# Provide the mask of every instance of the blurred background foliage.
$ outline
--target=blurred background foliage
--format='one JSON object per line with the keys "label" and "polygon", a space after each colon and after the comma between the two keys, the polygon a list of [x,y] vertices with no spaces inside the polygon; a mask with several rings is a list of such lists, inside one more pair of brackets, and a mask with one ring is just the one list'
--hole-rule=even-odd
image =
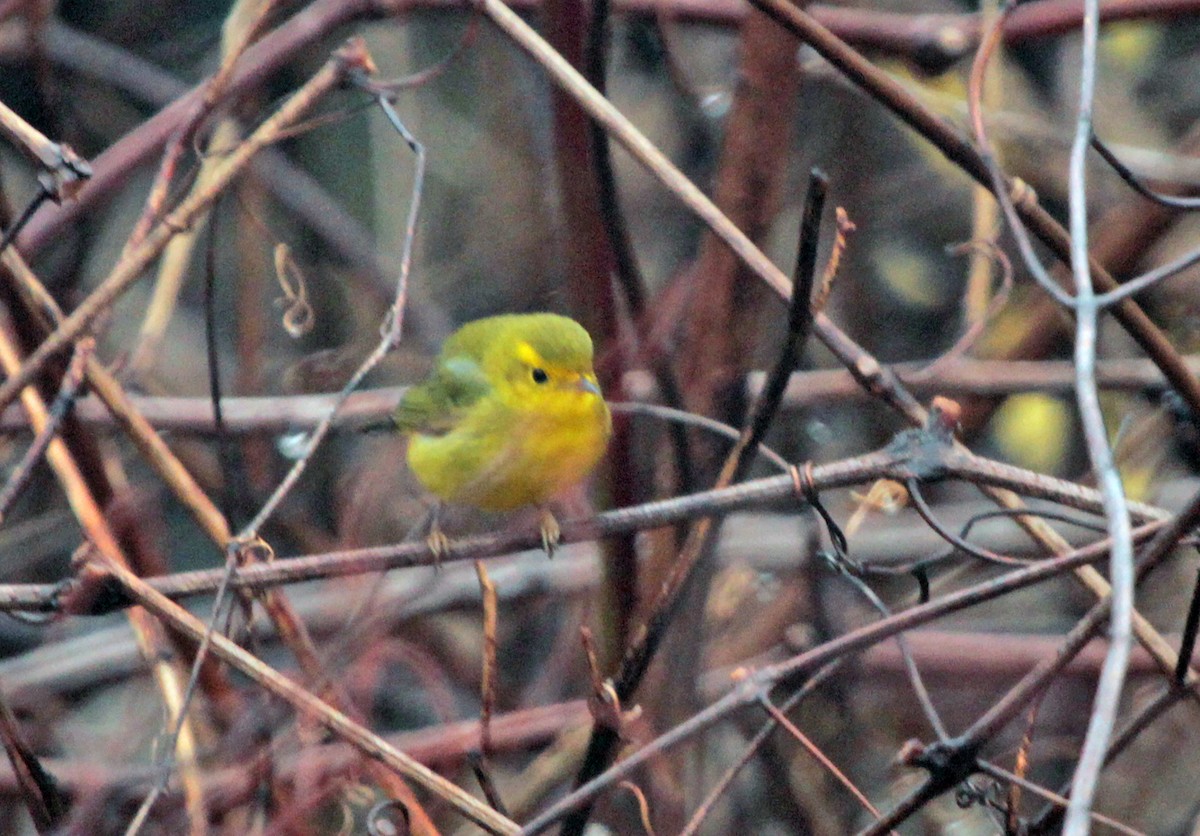
{"label": "blurred background foliage", "polygon": [[[324,117],[279,147],[298,174],[244,177],[218,204],[189,260],[179,304],[160,345],[133,365],[155,278],[138,283],[102,324],[100,353],[133,392],[206,395],[204,283],[212,282],[225,395],[295,395],[336,390],[374,343],[395,282],[412,184],[412,158],[394,129],[356,93],[342,92],[323,105]],[[592,318],[572,284],[572,256],[550,85],[538,67],[503,36],[467,11],[442,7],[353,24],[306,51],[224,112],[245,130],[260,122],[352,32],[365,36],[383,78],[405,77],[453,56],[437,75],[398,94],[396,109],[430,154],[403,345],[367,382],[372,387],[414,381],[453,326],[490,313],[546,309]],[[803,46],[794,51],[801,79],[774,207],[760,242],[778,265],[793,264],[805,178],[813,165],[829,173],[832,199],[856,224],[826,312],[882,362],[931,362],[956,341],[972,315],[965,287],[972,260],[949,249],[979,234],[973,187],[965,176]],[[67,0],[60,3],[0,3],[0,99],[40,129],[91,159],[216,68],[227,2]],[[783,508],[731,518],[712,574],[694,593],[691,664],[670,653],[656,668],[637,740],[644,742],[695,707],[725,670],[818,642],[876,616],[812,557],[813,526]],[[370,599],[370,581],[332,582],[297,590],[322,645],[374,729],[400,731],[477,715],[478,605],[461,566],[398,592],[362,631],[341,629],[337,618]],[[32,626],[0,620],[0,678],[41,752],[65,764],[144,765],[155,755],[161,712],[119,616]],[[687,174],[710,193],[718,179],[739,72],[739,26],[673,19],[669,9],[657,16],[616,14],[609,35],[608,96]],[[1102,43],[1096,131],[1140,171],[1190,190],[1200,187],[1200,164],[1185,146],[1200,111],[1200,23],[1181,19],[1106,24]],[[424,500],[404,472],[399,440],[342,432],[329,442],[264,535],[281,555],[401,540],[423,516]],[[1069,33],[1015,44],[993,67],[988,124],[1005,166],[1061,218],[1077,86],[1079,38]],[[641,270],[660,352],[682,371],[700,339],[725,340],[728,324],[692,315],[703,227],[621,150],[614,151],[621,208]],[[903,739],[927,736],[897,663],[871,656],[824,688],[794,719],[884,808],[909,779],[889,764]],[[506,600],[501,617],[501,707],[510,710],[588,694],[577,626],[607,617],[592,574],[574,589]],[[780,735],[750,764],[704,832],[842,833],[865,823],[863,811],[790,740]],[[1197,816],[1194,705],[1155,726],[1101,788],[1101,809],[1151,833],[1185,833]],[[1089,482],[1071,392],[1016,390],[1009,397],[965,398],[964,439],[973,450],[1046,473]],[[148,164],[62,232],[31,263],[67,311],[111,269],[143,204],[155,167]],[[1184,495],[1196,458],[1155,393],[1109,393],[1104,403],[1132,495],[1166,505]],[[170,572],[217,565],[220,557],[119,435],[99,430],[95,441],[114,496]],[[903,425],[880,404],[833,397],[784,411],[769,439],[790,460],[832,461],[879,447]],[[7,582],[61,579],[81,536],[48,472],[40,472],[0,532],[0,571]],[[238,526],[250,517],[290,464],[276,436],[247,434],[223,460],[212,438],[172,434],[171,445]],[[726,725],[641,774],[660,832],[674,832],[757,726],[750,718]],[[1017,266],[1012,296],[969,352],[978,357],[1041,360],[1070,358],[1070,327]],[[1091,601],[1064,580],[938,623],[945,632],[1043,634],[1064,630]],[[1090,697],[1090,678],[1070,675],[1042,703],[1032,778],[1052,787],[1069,776]],[[593,503],[607,507],[627,477],[643,498],[675,491],[663,425],[639,419],[626,443],[643,452],[626,471],[614,465],[598,478]],[[910,57],[879,50],[871,56],[946,119],[963,125],[969,56],[934,74]],[[970,722],[1017,674],[966,675],[964,659],[933,665],[929,686],[952,729]],[[861,560],[899,561],[936,545],[908,510],[873,518],[850,542]],[[1200,329],[1194,268],[1139,297],[1183,352],[1196,350]],[[313,309],[314,328],[297,339],[283,328],[272,259],[276,242],[292,247]],[[738,373],[771,364],[783,331],[784,306],[762,297],[747,304]],[[1120,274],[1170,260],[1196,245],[1197,221],[1172,215],[1143,240]],[[1177,632],[1195,560],[1176,562],[1138,602],[1163,630]],[[531,801],[570,780],[574,766],[556,763],[556,780],[537,780],[521,769],[553,757],[532,747],[497,760],[502,792]],[[997,833],[987,813],[946,802],[931,806],[907,833]],[[138,782],[97,778],[91,789],[96,833],[119,831]],[[340,247],[279,201],[279,185],[318,189],[338,213],[317,211],[343,239]],[[1097,163],[1089,174],[1092,217],[1140,210],[1118,178]],[[14,210],[35,194],[35,173],[8,144],[0,145],[0,184]],[[646,572],[627,610],[642,613],[672,539],[645,535],[638,542]],[[282,752],[298,748],[290,721],[264,701],[255,728]],[[639,832],[633,800],[614,796],[597,815],[615,833]],[[958,522],[981,506],[970,485],[929,490]],[[895,0],[886,9],[911,14],[976,11],[944,0]],[[1137,356],[1127,337],[1106,320],[1100,348],[1104,358]],[[713,416],[736,424],[747,399],[738,388],[719,391]],[[7,784],[0,833],[32,832]],[[314,821],[277,832],[335,831],[340,816],[334,796]],[[980,526],[990,548],[1029,550],[1008,526]],[[434,613],[412,608],[433,587],[460,590]],[[910,580],[879,587],[897,609],[914,599]],[[462,514],[452,533],[514,524]],[[964,584],[993,570],[968,566],[947,573],[941,584]],[[854,512],[855,497],[837,491],[826,500],[839,520]],[[836,365],[814,340],[805,349],[806,370]],[[264,632],[257,649],[273,664],[292,664]],[[25,438],[14,434],[0,448],[8,467],[22,454]],[[179,804],[167,805],[157,832],[178,832]],[[211,759],[234,764],[250,750],[225,745]],[[599,352],[634,367],[611,334]],[[983,303],[1001,288],[997,270],[983,287]],[[1000,229],[994,215],[983,215],[985,238]],[[593,559],[597,550],[579,545],[567,553]],[[200,160],[191,153],[180,174],[192,175]],[[119,50],[114,64],[88,48]]]}

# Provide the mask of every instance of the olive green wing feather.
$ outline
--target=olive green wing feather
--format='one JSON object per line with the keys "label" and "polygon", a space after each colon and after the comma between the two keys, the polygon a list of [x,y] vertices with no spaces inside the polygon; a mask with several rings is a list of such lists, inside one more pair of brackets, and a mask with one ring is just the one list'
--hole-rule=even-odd
{"label": "olive green wing feather", "polygon": [[465,412],[493,390],[477,361],[469,357],[443,357],[429,378],[408,390],[392,415],[393,422],[401,432],[417,432],[429,434],[443,434],[454,429]]}

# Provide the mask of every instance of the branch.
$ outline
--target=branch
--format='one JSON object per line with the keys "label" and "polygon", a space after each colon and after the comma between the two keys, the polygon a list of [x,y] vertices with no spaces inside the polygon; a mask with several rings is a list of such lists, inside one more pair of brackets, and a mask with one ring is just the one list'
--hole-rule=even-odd
{"label": "branch", "polygon": [[296,122],[323,96],[343,81],[349,71],[362,66],[367,57],[361,42],[352,42],[323,68],[242,144],[229,155],[203,191],[193,193],[148,234],[143,243],[127,252],[108,276],[55,330],[25,361],[18,372],[8,377],[0,387],[0,410],[12,402],[22,388],[31,383],[46,361],[87,330],[95,319],[107,311],[113,302],[138,279],[178,231],[189,228],[244,168],[257,151],[278,139],[285,129]]}

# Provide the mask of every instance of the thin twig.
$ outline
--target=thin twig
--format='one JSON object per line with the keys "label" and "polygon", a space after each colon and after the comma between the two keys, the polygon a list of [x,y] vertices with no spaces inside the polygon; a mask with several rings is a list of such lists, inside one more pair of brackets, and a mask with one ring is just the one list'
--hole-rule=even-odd
{"label": "thin twig", "polygon": [[[999,199],[1010,191],[1015,184],[994,182],[993,169],[982,155],[959,133],[922,105],[899,84],[852,49],[809,15],[784,0],[750,0],[754,5],[811,46],[840,71],[935,146],[952,162],[978,182],[992,189]],[[1130,299],[1123,299],[1112,307],[1113,314],[1130,335],[1159,366],[1195,414],[1200,414],[1200,381],[1187,371],[1171,341]],[[1033,233],[1062,261],[1070,262],[1071,237],[1037,202],[1026,188],[1015,210]],[[1118,283],[1102,265],[1093,261],[1090,270],[1098,288],[1106,293],[1118,289]],[[829,345],[831,339],[819,317],[817,334]]]}
{"label": "thin twig", "polygon": [[[724,461],[715,483],[717,490],[732,484],[744,475],[756,449],[777,412],[789,375],[794,368],[811,325],[810,302],[815,272],[820,223],[827,187],[826,177],[816,169],[810,172],[808,192],[801,227],[796,283],[789,308],[787,337],[761,397],[754,407],[741,435]],[[613,685],[618,708],[632,698],[677,611],[687,584],[719,525],[709,516],[693,521],[685,541],[649,611],[649,616],[637,631],[622,658]],[[577,785],[585,785],[607,766],[618,739],[617,730],[597,722],[593,727],[584,761],[576,781]],[[584,830],[591,807],[585,804],[571,813],[563,823],[564,836],[576,836]]]}
{"label": "thin twig", "polygon": [[1071,263],[1076,285],[1076,333],[1075,350],[1077,397],[1090,461],[1103,496],[1109,535],[1113,545],[1110,559],[1111,611],[1109,626],[1109,649],[1096,692],[1083,748],[1075,773],[1064,831],[1067,836],[1083,836],[1089,831],[1091,806],[1114,725],[1131,650],[1134,585],[1134,563],[1131,521],[1123,485],[1110,448],[1094,375],[1099,310],[1093,287],[1088,252],[1086,158],[1092,135],[1092,118],[1099,31],[1098,0],[1084,0],[1083,37],[1079,110],[1069,166],[1069,220],[1071,236]]}
{"label": "thin twig", "polygon": [[[203,83],[201,95],[190,100],[189,110],[177,126],[165,149],[141,215],[135,225],[125,246],[127,251],[140,245],[162,212],[174,174],[180,160],[205,119],[209,116],[228,90],[238,60],[261,31],[262,25],[278,0],[241,0],[226,18],[226,27],[231,21],[240,20],[248,8],[254,8],[253,19],[233,36],[227,28],[223,31],[222,60],[218,70]],[[203,187],[205,180],[212,175],[213,169],[207,162],[197,180],[196,187]]]}
{"label": "thin twig", "polygon": [[67,809],[67,803],[53,775],[44,767],[21,731],[16,717],[0,689],[0,740],[11,764],[22,799],[25,803],[38,834],[53,832],[58,828]]}
{"label": "thin twig", "polygon": [[[700,805],[696,809],[679,836],[694,836],[719,798],[728,788],[737,775],[757,753],[766,740],[779,725],[774,715],[769,715],[752,739],[747,743],[739,757],[721,776]],[[842,662],[833,662],[820,670],[784,701],[777,709],[782,712],[787,712],[791,710],[841,667]]]}
{"label": "thin twig", "polygon": [[48,360],[77,338],[133,284],[179,230],[189,228],[244,168],[257,150],[274,141],[280,131],[300,117],[319,99],[339,84],[352,69],[364,66],[369,60],[361,41],[351,41],[306,84],[226,159],[207,188],[190,196],[149,234],[143,243],[129,251],[97,287],[24,362],[19,370],[0,384],[0,410],[12,402],[22,388],[30,383]]}
{"label": "thin twig", "polygon": [[6,518],[13,503],[20,495],[34,471],[35,466],[58,431],[61,424],[74,405],[84,374],[85,367],[94,350],[94,341],[86,338],[78,343],[58,394],[48,411],[48,421],[37,434],[0,491],[0,523]]}
{"label": "thin twig", "polygon": [[1028,565],[1028,560],[1007,556],[976,546],[965,540],[964,536],[957,534],[942,524],[933,510],[924,499],[918,480],[911,479],[906,482],[906,488],[916,510],[929,527],[956,549],[986,561],[1004,565]]}
{"label": "thin twig", "polygon": [[1122,162],[1108,145],[1103,142],[1093,133],[1091,140],[1091,145],[1125,182],[1139,194],[1148,199],[1170,208],[1190,210],[1200,209],[1200,198],[1177,195],[1171,195],[1158,193],[1143,184],[1140,178]]}
{"label": "thin twig", "polygon": [[482,594],[483,624],[483,654],[481,680],[480,747],[484,757],[490,757],[492,753],[491,730],[491,718],[495,708],[498,669],[497,664],[497,629],[498,611],[496,587],[489,577],[484,562],[476,560],[475,566]]}
{"label": "thin twig", "polygon": [[837,781],[843,785],[867,811],[877,818],[881,815],[857,786],[794,724],[786,716],[765,694],[760,694],[759,702],[773,719],[781,725],[820,763],[822,767],[831,773]]}
{"label": "thin twig", "polygon": [[40,189],[26,205],[18,217],[9,228],[5,229],[0,237],[0,254],[6,249],[29,221],[38,208],[51,196],[45,189]]}
{"label": "thin twig", "polygon": [[[341,407],[352,392],[387,353],[396,348],[401,340],[417,221],[419,217],[426,165],[426,149],[405,127],[388,100],[386,92],[379,92],[377,102],[391,123],[415,156],[414,178],[404,236],[399,274],[392,305],[381,326],[381,339],[376,347],[361,364],[339,393],[331,410],[316,427],[307,441],[304,451],[272,494],[242,532],[242,537],[254,537],[302,474],[315,451],[328,433]],[[366,90],[372,89],[363,72],[366,68],[360,64],[357,77]]]}
{"label": "thin twig", "polygon": [[[562,522],[562,543],[567,544],[664,526],[704,516],[725,515],[738,510],[795,496],[795,483],[791,474],[750,480],[732,486],[600,513],[584,519],[569,519]],[[238,588],[253,589],[320,578],[340,577],[406,567],[433,565],[436,559],[427,543],[405,543],[278,559],[241,568],[231,583]],[[1096,490],[962,452],[943,453],[938,461],[946,476],[1008,489],[1096,514],[1103,506]],[[864,484],[882,478],[909,479],[916,461],[907,450],[888,450],[808,468],[812,485],[818,492]],[[489,534],[455,539],[441,559],[444,564],[538,548],[541,537],[535,530]],[[213,592],[220,585],[224,569],[182,572],[146,581],[158,591],[172,599]],[[58,594],[52,586],[0,586],[0,608],[44,610],[58,608]],[[1164,521],[1169,515],[1164,509],[1133,502],[1130,508],[1139,521]],[[1096,543],[1083,550],[1068,550],[1075,566],[1098,558]],[[123,605],[116,600],[105,602],[108,607]],[[1084,551],[1091,558],[1077,560]]]}
{"label": "thin twig", "polygon": [[107,568],[123,589],[141,605],[198,644],[208,635],[213,653],[252,679],[263,688],[290,704],[304,717],[312,719],[353,745],[369,758],[377,760],[447,802],[471,821],[493,834],[516,834],[519,830],[516,824],[470,796],[461,789],[396,749],[381,738],[253,656],[219,633],[212,633],[204,623],[154,590],[143,581],[119,565],[110,564]]}
{"label": "thin twig", "polygon": [[[896,634],[895,641],[900,652],[905,672],[923,713],[939,740],[947,740],[949,734],[936,709],[916,663],[907,638],[904,634]],[[891,616],[892,612],[872,589],[861,579],[848,572],[844,572],[843,576],[885,617]]]}
{"label": "thin twig", "polygon": [[1180,641],[1179,661],[1174,672],[1176,683],[1183,685],[1191,671],[1190,666],[1195,647],[1198,630],[1200,626],[1200,569],[1197,569],[1197,576]]}
{"label": "thin twig", "polygon": [[[1001,396],[1024,391],[1066,394],[1074,391],[1074,362],[1067,361],[986,360],[959,357],[942,363],[930,374],[924,362],[899,363],[891,366],[899,381],[916,396],[951,395]],[[226,430],[233,434],[304,431],[314,428],[331,410],[337,394],[308,394],[269,396],[227,396],[221,400]],[[177,434],[213,434],[215,427],[213,409],[207,397],[132,395],[126,396],[129,407],[141,414],[150,426]],[[789,379],[782,401],[782,409],[802,408],[816,404],[871,399],[847,370],[824,369],[794,372]],[[1097,362],[1096,381],[1102,389],[1155,395],[1168,386],[1156,365],[1146,359],[1114,359]],[[350,395],[334,422],[334,429],[354,430],[374,424],[391,413],[407,387],[390,386],[359,390]],[[115,421],[108,409],[93,396],[78,401],[74,416],[86,425],[109,426]],[[624,385],[634,399],[650,399],[656,395],[651,374],[637,370],[626,373]],[[634,412],[658,412],[672,418],[681,414],[693,421],[710,419],[649,403],[634,403],[622,407]],[[13,432],[29,426],[19,409],[11,408],[0,415],[0,431]],[[748,401],[759,397],[765,380],[765,371],[749,372],[744,389]],[[1200,357],[1189,355],[1184,358],[1194,374],[1200,375]]]}
{"label": "thin twig", "polygon": [[[1068,799],[1025,779],[1021,776],[985,761],[980,761],[978,765],[979,771],[1001,781],[1009,783],[1015,788],[1019,786],[1057,806],[1063,807],[1068,804]],[[1107,816],[1092,812],[1088,815],[1092,822],[1103,825],[1127,836],[1147,836],[1144,832],[1125,825]]]}

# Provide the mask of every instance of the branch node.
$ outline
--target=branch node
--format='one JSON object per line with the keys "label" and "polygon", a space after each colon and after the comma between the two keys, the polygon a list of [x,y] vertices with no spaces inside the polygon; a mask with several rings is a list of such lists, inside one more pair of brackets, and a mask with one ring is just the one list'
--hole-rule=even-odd
{"label": "branch node", "polygon": [[38,175],[38,181],[49,197],[57,203],[73,198],[93,174],[90,164],[66,143],[51,143],[55,158],[48,168]]}
{"label": "branch node", "polygon": [[640,704],[626,710],[622,707],[619,696],[611,679],[606,679],[598,690],[588,698],[588,708],[597,725],[611,730],[622,740],[626,739],[625,731],[630,723],[634,722],[641,716],[642,710]]}
{"label": "branch node", "polygon": [[953,787],[961,784],[977,771],[978,744],[963,739],[936,742],[927,747],[918,740],[910,740],[904,744],[898,754],[897,759],[902,765],[923,768],[928,772],[937,794],[944,792]]}
{"label": "branch node", "polygon": [[802,466],[790,465],[788,472],[792,479],[794,492],[797,500],[814,506],[818,501],[818,492],[816,487],[812,461],[808,460]]}
{"label": "branch node", "polygon": [[931,402],[929,415],[926,425],[926,430],[941,437],[946,443],[952,443],[955,432],[959,429],[962,412],[962,407],[958,402],[943,396],[937,396]]}
{"label": "branch node", "polygon": [[860,379],[874,387],[882,375],[882,368],[877,359],[870,355],[863,354],[857,361],[855,365],[856,374]]}
{"label": "branch node", "polygon": [[369,76],[377,74],[377,68],[366,46],[365,39],[356,36],[351,38],[333,54],[334,59],[340,63],[342,68],[342,75],[351,86],[358,86],[361,76]]}
{"label": "branch node", "polygon": [[956,404],[948,399],[935,399],[927,424],[920,429],[910,429],[898,433],[885,449],[897,458],[898,474],[893,474],[894,478],[916,479],[922,481],[934,481],[945,476],[947,469],[947,456],[953,451],[953,431],[957,425]]}

